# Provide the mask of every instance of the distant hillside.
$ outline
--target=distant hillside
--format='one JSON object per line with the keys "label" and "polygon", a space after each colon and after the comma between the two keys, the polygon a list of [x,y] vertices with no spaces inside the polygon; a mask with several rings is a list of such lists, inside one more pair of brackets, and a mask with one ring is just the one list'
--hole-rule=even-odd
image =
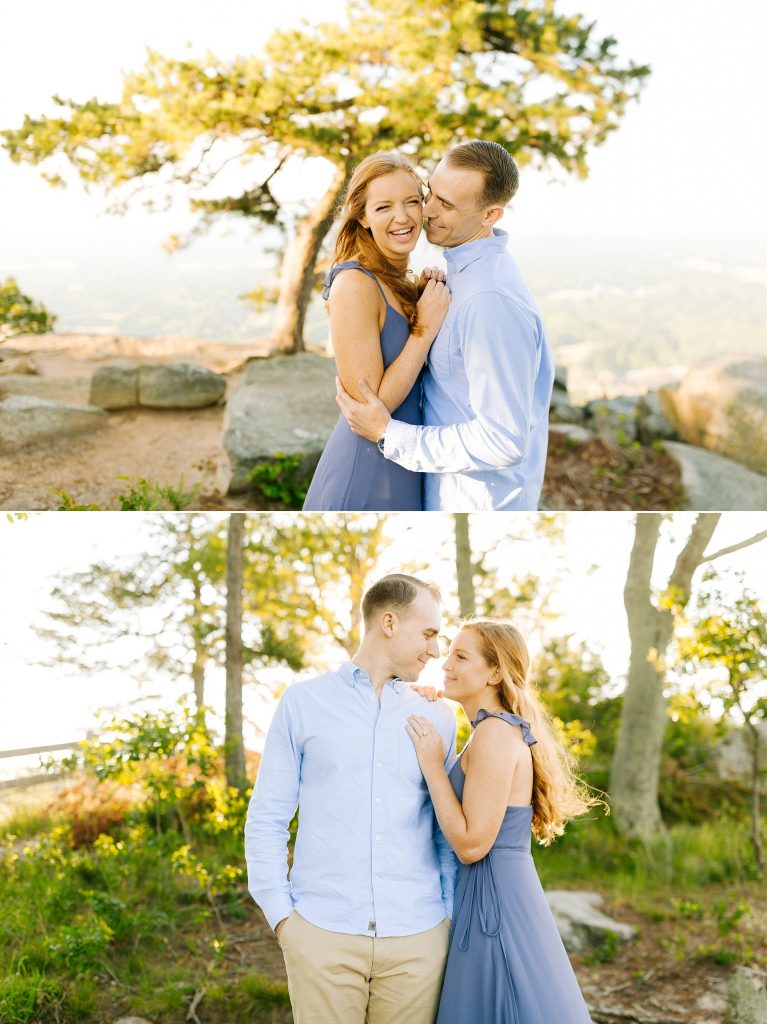
{"label": "distant hillside", "polygon": [[[661,378],[675,377],[675,368],[727,351],[764,351],[767,316],[767,252],[701,253],[678,246],[660,257],[651,250],[588,249],[564,243],[557,246],[520,246],[514,251],[541,308],[559,363],[570,367],[570,388],[576,399],[627,391],[642,392]],[[236,342],[269,335],[271,310],[258,311],[238,297],[269,279],[274,257],[254,248],[238,261],[218,239],[215,249],[207,253],[202,242],[199,250],[170,257],[155,253],[116,255],[111,263],[92,255],[25,268],[23,283],[59,316],[57,330],[62,333],[98,332],[149,336],[175,334]],[[319,295],[310,309],[307,334],[309,342],[320,346],[327,340],[327,322]],[[17,268],[0,263],[0,274],[17,272]]]}

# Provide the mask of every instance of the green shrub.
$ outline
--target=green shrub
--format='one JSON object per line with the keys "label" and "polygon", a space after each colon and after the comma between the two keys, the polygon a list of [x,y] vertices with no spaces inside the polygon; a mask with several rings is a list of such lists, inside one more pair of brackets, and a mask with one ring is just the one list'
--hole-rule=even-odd
{"label": "green shrub", "polygon": [[278,451],[271,458],[259,461],[248,473],[248,482],[270,502],[278,503],[288,509],[300,509],[303,505],[316,464],[304,456],[296,454],[289,455]]}

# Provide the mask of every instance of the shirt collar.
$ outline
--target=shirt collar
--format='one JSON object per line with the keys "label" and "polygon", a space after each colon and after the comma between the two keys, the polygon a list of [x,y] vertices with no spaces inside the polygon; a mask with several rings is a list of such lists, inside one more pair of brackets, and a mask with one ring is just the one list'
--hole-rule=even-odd
{"label": "shirt collar", "polygon": [[498,228],[494,228],[491,236],[481,238],[450,248],[443,250],[449,269],[455,272],[460,272],[472,262],[492,252],[500,252],[506,250],[508,239],[508,233]]}
{"label": "shirt collar", "polygon": [[[351,661],[346,661],[339,668],[339,673],[348,684],[353,687],[358,684],[365,684],[370,685],[370,679],[366,671]],[[398,694],[402,692],[406,685],[401,679],[397,678],[390,681],[393,689]]]}

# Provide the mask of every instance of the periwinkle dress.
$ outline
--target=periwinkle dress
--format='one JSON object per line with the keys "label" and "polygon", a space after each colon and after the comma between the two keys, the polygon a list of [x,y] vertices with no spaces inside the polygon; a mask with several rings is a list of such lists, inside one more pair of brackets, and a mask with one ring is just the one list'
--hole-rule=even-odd
{"label": "periwinkle dress", "polygon": [[[353,433],[345,418],[341,415],[330,437],[317,466],[302,509],[312,511],[355,510],[386,511],[422,511],[422,474],[409,471],[384,457],[375,444]],[[380,337],[384,368],[388,367],[400,354],[411,331],[407,319],[387,302],[382,288],[374,274],[357,262],[349,260],[336,265],[324,279],[323,298],[328,299],[331,284],[338,273],[349,268],[361,270],[376,281],[386,304],[385,320]],[[391,415],[398,420],[413,424],[422,423],[420,406],[421,386],[419,377],[402,403]]]}
{"label": "periwinkle dress", "polygon": [[[437,1024],[590,1024],[590,1017],[551,913],[530,853],[532,806],[508,806],[495,844],[481,861],[459,867],[449,949]],[[491,713],[482,709],[473,725],[490,716],[521,726],[524,741],[530,746],[536,742],[525,719],[509,713]],[[450,772],[450,780],[457,798],[462,801],[465,777],[459,759]]]}

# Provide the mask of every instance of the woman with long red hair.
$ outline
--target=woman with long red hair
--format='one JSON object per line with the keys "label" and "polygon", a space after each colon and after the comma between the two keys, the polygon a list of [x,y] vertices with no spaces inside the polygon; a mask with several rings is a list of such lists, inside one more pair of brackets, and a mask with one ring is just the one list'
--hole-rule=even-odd
{"label": "woman with long red hair", "polygon": [[[513,625],[501,622],[468,620],[455,637],[444,665],[444,695],[461,703],[472,725],[472,737],[448,775],[445,771],[443,740],[425,716],[410,716],[408,727],[441,829],[460,861],[447,963],[437,1024],[464,1024],[468,1021],[489,1021],[500,1024],[589,1024],[590,1016],[546,900],[530,851],[531,830],[540,844],[548,844],[564,831],[565,823],[597,802],[577,779],[570,760],[528,678],[529,657],[524,638]],[[427,688],[417,688],[425,695],[434,696]]]}
{"label": "woman with long red hair", "polygon": [[[356,168],[349,182],[339,220],[333,267],[324,282],[323,296],[328,300],[331,336],[338,374],[344,389],[355,398],[361,398],[357,382],[365,378],[391,413],[402,421],[421,424],[420,377],[430,347],[447,313],[450,297],[442,271],[425,270],[418,282],[408,274],[408,259],[422,231],[422,185],[409,158],[395,151],[371,154]],[[386,459],[376,444],[354,434],[342,416],[332,433],[315,472],[304,506],[304,510],[422,510],[422,474],[409,471]]]}

